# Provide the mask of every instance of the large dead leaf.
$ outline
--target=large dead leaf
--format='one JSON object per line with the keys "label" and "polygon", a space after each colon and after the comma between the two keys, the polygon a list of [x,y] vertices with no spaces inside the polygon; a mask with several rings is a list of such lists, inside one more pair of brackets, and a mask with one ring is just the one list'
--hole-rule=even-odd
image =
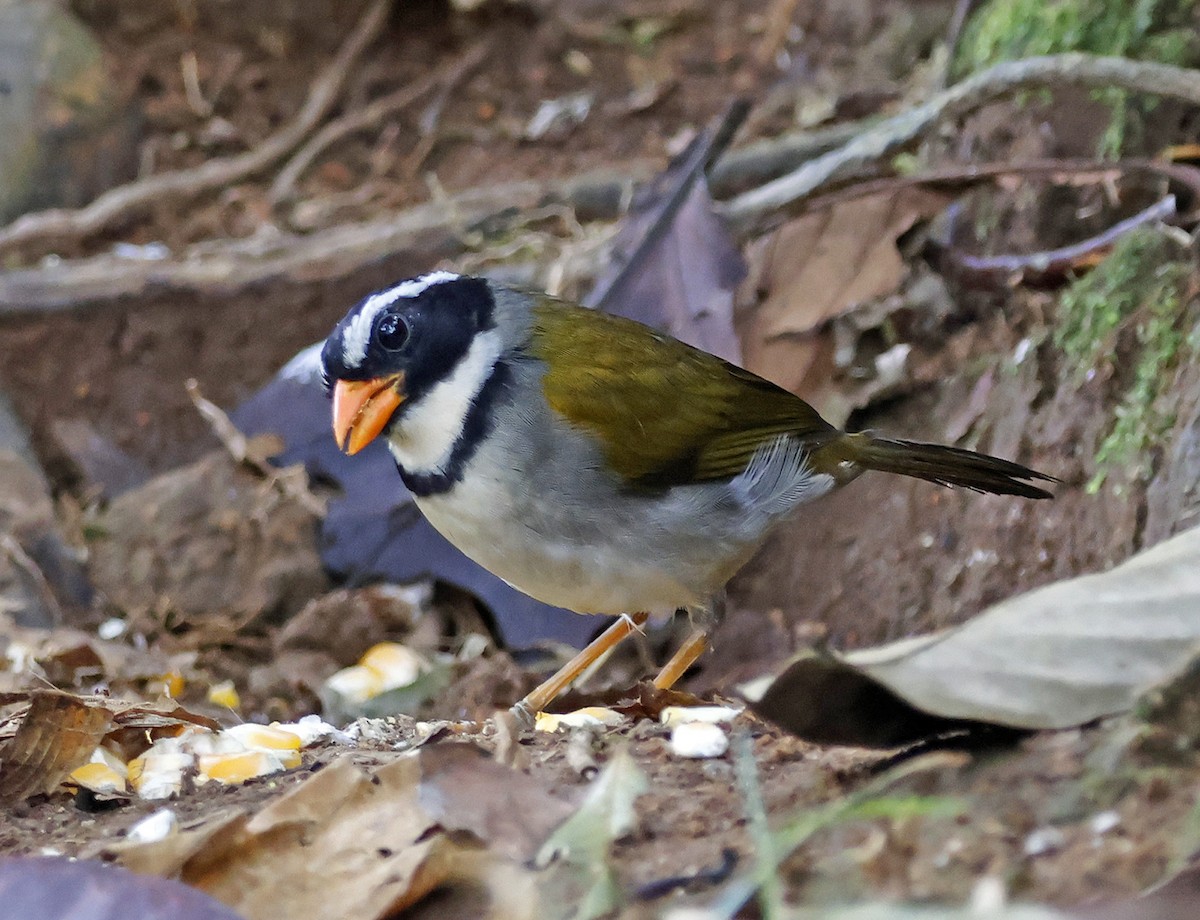
{"label": "large dead leaf", "polygon": [[918,222],[944,210],[947,199],[938,193],[908,188],[850,200],[797,218],[755,244],[750,251],[750,297],[763,299],[739,324],[747,367],[788,389],[807,394],[832,371],[834,343],[824,330],[829,321],[897,290],[909,272],[896,243]]}
{"label": "large dead leaf", "polygon": [[1059,582],[1000,603],[964,625],[944,632],[839,655],[809,653],[792,662],[778,678],[748,689],[759,712],[806,738],[872,744],[898,742],[965,721],[1022,729],[1062,729],[1128,710],[1143,691],[1172,677],[1189,663],[1200,644],[1200,528],[1193,529],[1138,555],[1109,572]]}
{"label": "large dead leaf", "polygon": [[34,795],[53,791],[72,770],[86,763],[108,729],[112,718],[110,710],[72,695],[50,689],[31,693],[29,706],[20,719],[14,735],[0,751],[0,800],[12,802]]}
{"label": "large dead leaf", "polygon": [[224,902],[250,920],[289,916],[367,920],[386,917],[417,903],[435,889],[464,884],[486,892],[484,916],[518,920],[540,916],[532,875],[522,867],[553,827],[571,810],[528,777],[502,766],[468,744],[444,744],[374,763],[364,755],[345,755],[255,813],[226,811],[195,827],[153,843],[111,845],[102,852],[136,871],[176,876]]}
{"label": "large dead leaf", "polygon": [[733,293],[746,274],[745,263],[723,220],[717,214],[704,177],[705,166],[718,155],[746,114],[746,106],[734,104],[716,126],[706,129],[660,174],[638,190],[612,244],[608,265],[601,271],[584,302],[588,306],[655,326],[679,339],[734,362],[740,361],[741,351],[733,325]]}

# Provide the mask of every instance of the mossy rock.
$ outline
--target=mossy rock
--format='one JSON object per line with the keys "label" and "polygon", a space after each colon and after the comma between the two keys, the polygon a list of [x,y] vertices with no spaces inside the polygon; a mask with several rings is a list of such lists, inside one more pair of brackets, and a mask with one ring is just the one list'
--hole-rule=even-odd
{"label": "mossy rock", "polygon": [[1067,289],[1060,298],[1054,342],[1063,353],[1066,378],[1077,386],[1101,369],[1119,381],[1120,395],[1111,429],[1096,452],[1097,473],[1089,487],[1097,490],[1109,473],[1119,470],[1146,477],[1150,471],[1150,452],[1174,422],[1174,410],[1166,392],[1180,363],[1191,359],[1200,343],[1193,306],[1186,298],[1188,280],[1195,270],[1195,258],[1178,232],[1163,228],[1141,228],[1122,237],[1106,260]]}

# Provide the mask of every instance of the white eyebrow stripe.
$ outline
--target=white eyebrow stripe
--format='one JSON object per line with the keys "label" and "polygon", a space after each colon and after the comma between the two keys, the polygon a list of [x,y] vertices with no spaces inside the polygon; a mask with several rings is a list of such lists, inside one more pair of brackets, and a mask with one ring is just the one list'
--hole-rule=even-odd
{"label": "white eyebrow stripe", "polygon": [[374,323],[379,313],[403,298],[416,297],[434,285],[459,279],[460,275],[447,271],[437,271],[404,281],[368,297],[357,314],[350,319],[342,338],[342,351],[343,363],[348,367],[356,367],[365,360]]}

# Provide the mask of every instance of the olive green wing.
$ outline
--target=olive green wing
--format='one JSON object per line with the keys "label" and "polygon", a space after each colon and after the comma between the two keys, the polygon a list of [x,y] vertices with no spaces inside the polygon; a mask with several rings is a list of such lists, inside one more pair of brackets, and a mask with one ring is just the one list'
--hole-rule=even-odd
{"label": "olive green wing", "polygon": [[654,487],[729,478],[743,471],[757,450],[780,434],[791,434],[819,446],[838,434],[807,403],[762,378],[633,321],[554,301],[547,301],[534,308],[534,323],[528,351],[548,365],[543,384],[548,403],[557,413],[600,438],[609,465],[631,484]]}

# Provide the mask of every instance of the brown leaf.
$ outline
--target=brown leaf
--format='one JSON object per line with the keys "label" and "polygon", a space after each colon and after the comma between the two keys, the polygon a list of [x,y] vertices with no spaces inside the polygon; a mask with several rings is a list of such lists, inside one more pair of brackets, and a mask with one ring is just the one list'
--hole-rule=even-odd
{"label": "brown leaf", "polygon": [[134,870],[174,875],[231,906],[249,920],[282,916],[380,918],[393,916],[445,885],[465,884],[486,890],[491,908],[476,914],[522,920],[538,916],[532,877],[520,864],[567,809],[522,775],[497,764],[476,748],[447,744],[444,752],[431,747],[374,765],[360,755],[344,755],[255,814],[225,812],[219,818],[155,843],[110,845],[102,852]]}
{"label": "brown leaf", "polygon": [[806,214],[752,245],[749,251],[750,274],[739,298],[745,309],[740,310],[738,325],[746,367],[789,390],[821,403],[818,408],[833,415],[846,414],[828,403],[836,394],[814,397],[826,384],[834,371],[836,343],[828,327],[829,321],[897,290],[909,272],[895,243],[917,222],[943,210],[946,200],[941,194],[909,188],[843,202],[827,210]]}
{"label": "brown leaf", "polygon": [[470,744],[454,743],[425,746],[419,753],[421,768],[420,800],[430,817],[447,830],[469,831],[496,853],[522,863],[532,858],[551,831],[572,813],[571,806],[549,794],[541,783],[494,760],[482,749]]}
{"label": "brown leaf", "polygon": [[112,714],[108,709],[72,695],[52,690],[38,690],[30,693],[30,704],[14,735],[0,753],[0,801],[15,802],[30,796],[53,791],[71,771],[87,762],[110,726]]}
{"label": "brown leaf", "polygon": [[190,726],[198,726],[219,732],[221,726],[215,720],[186,710],[176,702],[169,700],[158,703],[149,703],[108,700],[107,705],[113,716],[112,724],[105,736],[109,743],[115,745],[128,760],[145,752],[152,743],[160,738],[177,736]]}
{"label": "brown leaf", "polygon": [[843,202],[828,210],[808,214],[779,228],[770,247],[766,269],[758,282],[768,296],[758,308],[763,321],[760,330],[764,337],[811,332],[832,318],[862,303],[895,291],[908,271],[897,246],[898,239],[918,222],[942,211],[948,201],[943,195],[920,189],[907,188]]}

